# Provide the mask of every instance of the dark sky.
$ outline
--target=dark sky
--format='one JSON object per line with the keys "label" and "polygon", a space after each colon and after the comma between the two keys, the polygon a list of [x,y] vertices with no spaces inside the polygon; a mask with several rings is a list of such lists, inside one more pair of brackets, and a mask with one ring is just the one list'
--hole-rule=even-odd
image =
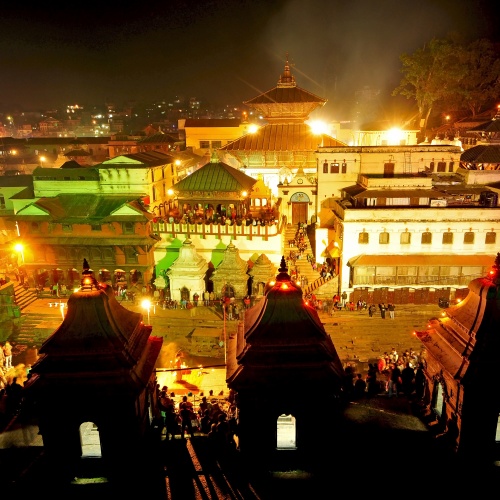
{"label": "dark sky", "polygon": [[76,103],[85,105],[110,101],[120,104],[128,100],[151,101],[180,95],[222,104],[238,104],[274,87],[283,69],[285,56],[288,52],[298,85],[330,101],[326,106],[341,108],[344,101],[352,99],[353,90],[366,85],[383,89],[388,96],[401,79],[399,54],[412,53],[433,37],[442,38],[453,32],[469,40],[482,37],[499,40],[499,15],[494,13],[495,0],[173,0],[138,2],[110,1],[54,2],[28,1],[15,3],[18,7],[2,7],[0,18],[0,107],[11,109],[19,105],[26,111]]}

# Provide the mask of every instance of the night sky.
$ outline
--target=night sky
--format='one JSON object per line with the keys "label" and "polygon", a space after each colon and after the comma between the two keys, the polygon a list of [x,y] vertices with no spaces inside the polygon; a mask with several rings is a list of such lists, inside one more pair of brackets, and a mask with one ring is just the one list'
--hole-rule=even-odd
{"label": "night sky", "polygon": [[87,105],[112,101],[119,105],[129,100],[137,101],[172,100],[173,96],[193,97],[216,104],[238,104],[274,87],[283,69],[285,57],[288,53],[298,85],[328,100],[330,114],[340,111],[353,97],[353,90],[367,86],[381,89],[388,96],[401,79],[399,55],[404,52],[412,53],[434,37],[443,38],[452,33],[468,40],[484,37],[499,40],[499,15],[494,12],[495,0],[348,0],[153,0],[146,2],[85,1],[74,3],[28,1],[2,7],[0,18],[0,108],[22,107],[25,111],[76,104]]}

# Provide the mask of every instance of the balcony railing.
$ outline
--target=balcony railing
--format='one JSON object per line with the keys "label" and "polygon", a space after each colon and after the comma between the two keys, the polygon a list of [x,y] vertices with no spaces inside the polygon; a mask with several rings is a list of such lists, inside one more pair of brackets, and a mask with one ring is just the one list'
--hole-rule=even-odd
{"label": "balcony railing", "polygon": [[266,239],[281,235],[283,228],[286,224],[286,216],[282,216],[281,220],[269,222],[263,224],[249,225],[233,223],[220,224],[214,223],[206,224],[208,223],[194,224],[177,222],[167,222],[167,221],[152,223],[153,232],[160,234],[168,234],[175,238],[178,235],[189,237],[194,236],[198,236],[202,238],[206,236],[214,236],[217,238],[224,236],[231,236],[235,238],[239,236],[244,237],[250,240],[254,237]]}

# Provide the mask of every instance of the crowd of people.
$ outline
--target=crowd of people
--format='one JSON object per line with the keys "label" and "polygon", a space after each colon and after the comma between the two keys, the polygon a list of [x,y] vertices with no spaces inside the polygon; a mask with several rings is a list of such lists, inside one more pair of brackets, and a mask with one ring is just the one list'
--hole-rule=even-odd
{"label": "crowd of people", "polygon": [[384,394],[390,398],[402,396],[421,402],[424,398],[426,385],[425,371],[425,359],[421,353],[417,353],[411,348],[400,355],[394,347],[390,352],[384,352],[376,362],[369,363],[366,373],[358,372],[354,363],[347,363],[345,367],[346,380],[345,385],[348,396],[357,399]]}
{"label": "crowd of people", "polygon": [[212,440],[215,445],[223,448],[231,446],[237,447],[236,429],[237,425],[237,412],[234,392],[230,391],[226,398],[222,390],[216,397],[210,389],[208,396],[200,393],[198,400],[190,393],[179,398],[164,385],[161,389],[157,383],[157,405],[155,419],[155,428],[161,439],[168,441],[178,438],[183,439],[187,437],[192,438],[199,436],[206,436]]}

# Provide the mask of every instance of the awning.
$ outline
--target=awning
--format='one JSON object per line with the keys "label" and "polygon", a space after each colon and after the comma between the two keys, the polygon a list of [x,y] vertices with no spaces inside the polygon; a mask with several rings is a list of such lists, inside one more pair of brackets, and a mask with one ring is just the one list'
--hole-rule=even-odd
{"label": "awning", "polygon": [[109,272],[109,270],[107,269],[101,269],[98,271],[103,272]]}
{"label": "awning", "polygon": [[390,266],[459,266],[482,267],[489,267],[493,265],[495,261],[495,255],[457,255],[453,254],[427,255],[422,254],[414,255],[409,255],[380,254],[376,255],[363,255],[351,258],[347,264],[352,267],[361,266],[385,267]]}

